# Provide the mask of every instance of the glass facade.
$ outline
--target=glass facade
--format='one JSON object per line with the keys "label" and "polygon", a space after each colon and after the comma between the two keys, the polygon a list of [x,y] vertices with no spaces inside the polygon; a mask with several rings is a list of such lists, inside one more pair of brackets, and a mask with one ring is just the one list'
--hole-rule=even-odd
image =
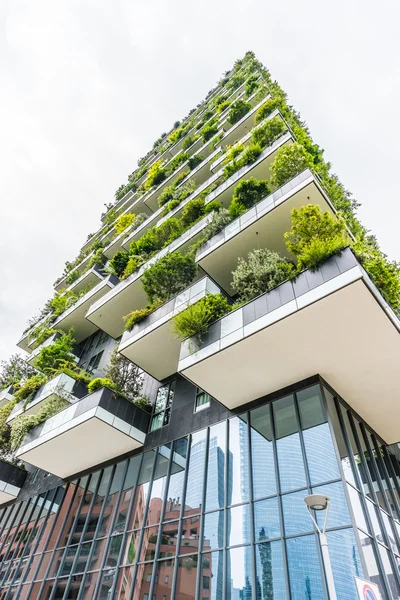
{"label": "glass facade", "polygon": [[[337,595],[340,600],[357,600],[354,575],[377,582],[384,599],[399,599],[400,531],[400,469],[396,456],[330,391],[317,384],[276,399],[187,436],[93,472],[53,490],[3,508],[0,515],[0,599],[49,599],[216,600],[316,600],[328,598],[319,543],[303,499],[310,493],[329,494],[331,503],[327,533]],[[160,397],[159,406],[165,417],[170,387],[165,398]]]}

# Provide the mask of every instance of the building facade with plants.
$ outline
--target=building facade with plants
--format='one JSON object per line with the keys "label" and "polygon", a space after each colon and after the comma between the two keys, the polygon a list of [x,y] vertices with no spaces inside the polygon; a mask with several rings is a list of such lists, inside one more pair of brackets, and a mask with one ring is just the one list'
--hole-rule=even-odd
{"label": "building facade with plants", "polygon": [[400,266],[382,253],[376,240],[357,219],[357,203],[345,189],[284,92],[252,52],[247,52],[188,115],[159,137],[106,207],[97,231],[89,235],[75,259],[66,264],[44,309],[30,321],[17,344],[25,355],[12,355],[0,368],[0,600],[35,599],[208,600],[335,600],[316,526],[322,527],[325,513],[308,514],[304,498],[314,493],[331,498],[326,531],[337,599],[358,600],[356,578],[376,584],[383,600],[400,600],[400,405],[397,386],[400,358]]}

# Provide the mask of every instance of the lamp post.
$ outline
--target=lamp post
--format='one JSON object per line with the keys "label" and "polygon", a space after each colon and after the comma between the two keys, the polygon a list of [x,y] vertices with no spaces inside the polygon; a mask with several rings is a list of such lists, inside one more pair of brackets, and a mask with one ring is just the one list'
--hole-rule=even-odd
{"label": "lamp post", "polygon": [[[337,598],[334,581],[330,558],[327,538],[325,532],[327,524],[330,504],[330,497],[320,494],[313,494],[304,498],[310,516],[318,532],[327,582],[329,597],[330,600],[337,600]],[[326,511],[325,518],[322,530],[320,528],[312,512],[313,510],[320,511]]]}

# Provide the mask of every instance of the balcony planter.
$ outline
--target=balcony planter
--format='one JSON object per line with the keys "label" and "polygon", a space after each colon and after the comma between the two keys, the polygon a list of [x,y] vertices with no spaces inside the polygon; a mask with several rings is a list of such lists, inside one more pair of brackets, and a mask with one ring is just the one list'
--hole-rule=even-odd
{"label": "balcony planter", "polygon": [[399,435],[400,404],[392,401],[398,394],[397,380],[400,361],[400,322],[378,291],[349,248],[329,259],[316,271],[304,271],[293,281],[288,281],[215,322],[196,348],[196,340],[188,339],[182,345],[178,371],[226,406],[232,409],[315,374],[319,374],[350,403],[357,412],[389,443],[398,441]]}
{"label": "balcony planter", "polygon": [[97,327],[101,329],[111,336],[116,338],[122,335],[124,331],[124,324],[123,317],[133,310],[143,308],[147,303],[147,297],[141,285],[141,278],[146,269],[160,259],[168,254],[178,250],[184,255],[189,248],[203,233],[205,228],[212,219],[212,214],[208,214],[187,230],[179,237],[170,244],[157,253],[137,270],[102,297],[97,301],[91,305],[86,315],[86,319]]}
{"label": "balcony planter", "polygon": [[50,418],[43,424],[32,429],[24,439],[15,455],[20,459],[63,478],[90,468],[143,446],[150,419],[149,414],[126,399],[118,396],[108,388],[101,388]]}
{"label": "balcony planter", "polygon": [[291,213],[293,209],[310,203],[320,206],[323,211],[334,212],[334,208],[327,197],[317,179],[307,168],[280,188],[276,190],[233,221],[199,248],[196,257],[196,261],[203,270],[215,280],[217,284],[229,294],[233,294],[235,290],[231,289],[232,273],[236,268],[238,256],[246,258],[248,253],[258,246],[262,248],[268,248],[277,252],[283,256],[289,256],[284,240],[284,233],[291,228]]}
{"label": "balcony planter", "polygon": [[81,398],[87,394],[87,387],[82,383],[77,381],[68,375],[61,373],[39,388],[35,394],[31,402],[24,408],[25,401],[20,402],[15,406],[7,420],[7,423],[12,423],[19,415],[33,415],[38,413],[45,401],[50,400],[57,396],[61,395],[64,399],[72,404],[76,402]]}
{"label": "balcony planter", "polygon": [[0,459],[0,505],[15,499],[17,498],[27,476],[27,472],[19,467]]}
{"label": "balcony planter", "polygon": [[162,380],[176,372],[179,358],[180,342],[172,331],[171,326],[171,321],[175,315],[204,297],[208,294],[216,294],[220,292],[219,288],[209,277],[204,277],[181,293],[163,305],[133,327],[131,331],[125,331],[119,346],[119,352],[156,379]]}

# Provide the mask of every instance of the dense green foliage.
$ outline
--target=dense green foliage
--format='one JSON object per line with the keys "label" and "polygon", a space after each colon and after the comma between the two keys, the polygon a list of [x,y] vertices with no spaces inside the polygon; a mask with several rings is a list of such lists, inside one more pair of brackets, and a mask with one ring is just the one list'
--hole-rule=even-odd
{"label": "dense green foliage", "polygon": [[214,135],[218,133],[218,128],[215,124],[211,124],[205,126],[202,131],[202,138],[204,143],[211,139]]}
{"label": "dense green foliage", "polygon": [[124,230],[132,224],[136,216],[135,214],[131,213],[126,213],[128,214],[123,214],[118,217],[116,221],[114,226],[117,234],[121,234]]}
{"label": "dense green foliage", "polygon": [[270,168],[271,174],[271,182],[274,187],[279,188],[306,168],[312,168],[312,161],[310,156],[302,145],[296,142],[295,143],[281,147],[278,151],[276,156]]}
{"label": "dense green foliage", "polygon": [[282,135],[286,131],[286,127],[283,121],[278,117],[274,117],[271,119],[267,120],[264,124],[257,127],[253,130],[252,137],[253,142],[259,144],[263,148],[269,146]]}
{"label": "dense green foliage", "polygon": [[178,338],[185,339],[192,336],[200,336],[208,331],[210,324],[224,315],[230,310],[230,306],[226,298],[221,294],[208,294],[197,302],[191,305],[176,315],[173,319],[173,329]]}
{"label": "dense green foliage", "polygon": [[51,344],[42,348],[38,356],[34,362],[36,368],[47,376],[52,377],[64,367],[71,368],[75,368],[76,364],[74,360],[73,349],[74,339],[73,330],[71,330],[66,334],[62,335]]}
{"label": "dense green foliage", "polygon": [[270,193],[270,188],[267,180],[257,180],[253,178],[250,178],[242,181],[236,186],[234,193],[229,209],[231,216],[235,218],[246,211],[265,197]]}
{"label": "dense green foliage", "polygon": [[259,295],[267,292],[284,281],[294,273],[294,267],[277,253],[267,249],[259,249],[249,253],[247,259],[239,258],[236,270],[232,273],[233,277],[232,286],[235,291],[238,295],[240,301],[248,301]]}
{"label": "dense green foliage", "polygon": [[275,109],[279,109],[282,104],[281,98],[271,98],[266,101],[258,110],[256,114],[256,118],[255,119],[256,123],[259,123],[269,116]]}
{"label": "dense green foliage", "polygon": [[44,401],[39,411],[36,415],[20,415],[14,420],[11,426],[10,446],[12,451],[15,451],[21,444],[30,429],[39,425],[68,406],[70,404],[61,396],[54,396],[56,397]]}
{"label": "dense green foliage", "polygon": [[18,403],[23,400],[29,403],[39,388],[45,384],[47,380],[46,376],[42,374],[36,374],[25,380],[22,384],[18,389],[14,390],[14,396]]}
{"label": "dense green foliage", "polygon": [[287,248],[297,259],[297,265],[299,270],[304,269],[316,269],[322,262],[348,245],[350,240],[343,219],[328,212],[322,213],[321,207],[314,205],[305,205],[298,209],[294,208],[292,211],[292,229],[284,235]]}
{"label": "dense green foliage", "polygon": [[124,317],[125,323],[125,330],[131,331],[135,325],[143,320],[156,309],[156,304],[152,304],[140,309],[135,310],[130,313]]}
{"label": "dense green foliage", "polygon": [[91,381],[88,386],[88,393],[90,394],[104,387],[107,387],[114,391],[117,391],[115,385],[111,379],[109,378],[103,377],[105,378],[96,378]]}
{"label": "dense green foliage", "polygon": [[181,292],[191,283],[195,276],[197,271],[197,267],[191,254],[182,255],[179,251],[168,254],[152,265],[145,271],[142,277],[142,286],[151,304],[155,301],[165,302],[177,294]]}
{"label": "dense green foliage", "polygon": [[243,100],[239,99],[232,104],[228,116],[228,120],[232,125],[236,123],[243,117],[252,109],[251,105]]}

